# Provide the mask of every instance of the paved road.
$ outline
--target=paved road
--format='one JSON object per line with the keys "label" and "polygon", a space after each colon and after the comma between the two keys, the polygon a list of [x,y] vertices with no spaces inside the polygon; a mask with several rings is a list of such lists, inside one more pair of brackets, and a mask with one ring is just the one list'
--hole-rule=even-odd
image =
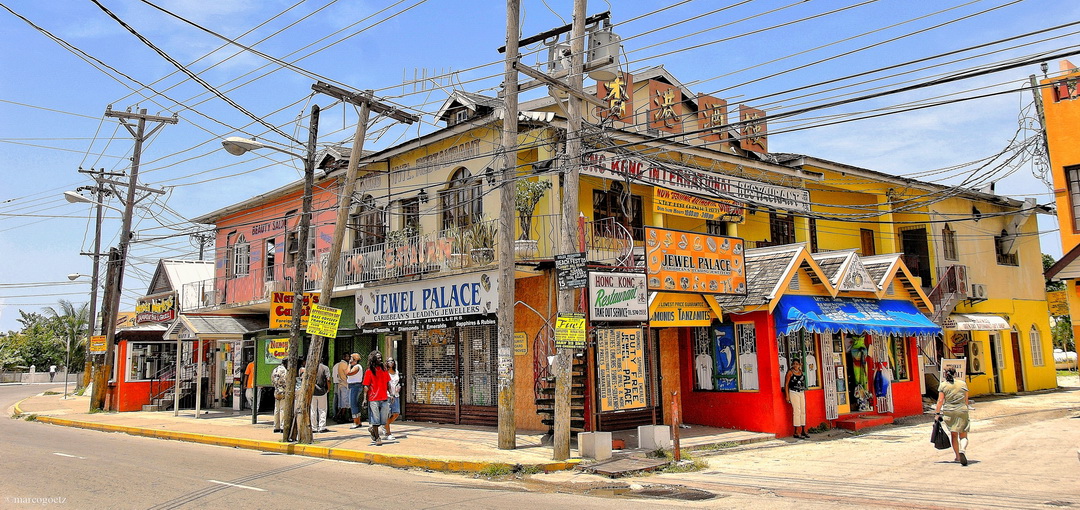
{"label": "paved road", "polygon": [[[528,491],[515,483],[480,480],[454,475],[398,470],[393,468],[280,455],[66,428],[5,418],[0,420],[0,508],[39,508],[56,505],[63,508],[174,509],[183,508],[378,509],[467,508],[471,509],[546,508],[596,509],[617,506],[613,499],[567,494]],[[48,386],[0,386],[0,409],[4,409],[26,396],[46,390]],[[659,506],[653,501],[626,500],[616,503],[619,509],[653,509]]]}

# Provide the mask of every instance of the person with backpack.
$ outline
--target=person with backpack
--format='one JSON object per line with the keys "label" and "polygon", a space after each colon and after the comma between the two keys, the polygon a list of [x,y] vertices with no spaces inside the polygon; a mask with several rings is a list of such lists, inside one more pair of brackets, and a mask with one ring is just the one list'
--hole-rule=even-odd
{"label": "person with backpack", "polygon": [[938,398],[935,410],[937,421],[943,421],[951,433],[952,445],[955,456],[955,460],[963,466],[968,466],[968,461],[966,454],[967,438],[970,426],[968,407],[968,388],[965,381],[956,379],[957,371],[955,367],[948,367],[944,373],[945,380],[938,386]]}
{"label": "person with backpack", "polygon": [[311,417],[311,424],[313,433],[324,433],[330,431],[326,427],[328,400],[327,396],[329,387],[329,369],[325,364],[320,362],[317,367],[310,409]]}
{"label": "person with backpack", "polygon": [[288,357],[280,361],[282,362],[271,371],[271,379],[274,390],[274,427],[273,432],[278,433],[282,433],[282,418],[284,414],[283,404],[286,391],[286,386],[288,363]]}

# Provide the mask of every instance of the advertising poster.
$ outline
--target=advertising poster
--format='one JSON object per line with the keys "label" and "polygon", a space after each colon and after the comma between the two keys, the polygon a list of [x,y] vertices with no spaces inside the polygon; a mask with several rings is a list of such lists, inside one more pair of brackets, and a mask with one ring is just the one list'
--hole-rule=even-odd
{"label": "advertising poster", "polygon": [[329,338],[336,338],[338,330],[342,310],[340,309],[314,304],[312,308],[306,331],[310,334]]}
{"label": "advertising poster", "polygon": [[715,390],[726,391],[738,391],[738,373],[735,332],[733,323],[716,325],[712,328],[715,351],[713,358],[715,362],[714,379],[713,384]]}
{"label": "advertising poster", "polygon": [[721,200],[715,200],[692,195],[659,187],[654,187],[653,198],[653,207],[655,212],[705,220],[719,221],[735,223],[742,223],[744,219],[744,208],[734,202]]}
{"label": "advertising poster", "polygon": [[643,330],[639,328],[627,329],[598,329],[596,333],[597,343],[597,365],[598,379],[597,384],[600,401],[600,411],[605,412],[644,408],[646,404],[646,383]]}
{"label": "advertising poster", "polygon": [[687,232],[645,227],[646,261],[648,276],[648,289],[669,292],[687,292],[713,294],[746,294],[743,240],[739,238],[716,236],[695,232]]}
{"label": "advertising poster", "polygon": [[584,349],[586,346],[586,322],[584,314],[561,314],[556,318],[555,335],[555,344],[556,348]]}

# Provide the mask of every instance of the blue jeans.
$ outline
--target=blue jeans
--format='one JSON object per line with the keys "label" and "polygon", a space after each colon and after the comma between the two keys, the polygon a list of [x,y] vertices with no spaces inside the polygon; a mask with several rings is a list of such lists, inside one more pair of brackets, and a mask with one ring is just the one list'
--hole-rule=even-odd
{"label": "blue jeans", "polygon": [[396,414],[400,414],[400,397],[394,397],[390,396],[389,399],[389,411],[390,415]]}
{"label": "blue jeans", "polygon": [[381,401],[369,401],[369,420],[370,425],[375,426],[385,425],[389,414],[389,403],[386,399]]}
{"label": "blue jeans", "polygon": [[360,418],[361,416],[360,397],[363,390],[363,386],[362,383],[348,383],[350,408],[353,418]]}

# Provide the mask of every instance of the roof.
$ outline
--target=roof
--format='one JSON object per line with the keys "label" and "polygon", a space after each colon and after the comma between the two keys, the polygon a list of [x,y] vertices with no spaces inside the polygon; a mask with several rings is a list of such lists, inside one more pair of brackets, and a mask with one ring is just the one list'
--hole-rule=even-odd
{"label": "roof", "polygon": [[436,119],[444,119],[454,104],[460,104],[471,110],[475,111],[482,107],[490,109],[499,109],[502,105],[502,101],[496,98],[461,90],[454,90],[446,100],[435,115]]}
{"label": "roof", "polygon": [[1080,243],[1067,252],[1044,273],[1046,279],[1055,281],[1080,279]]}
{"label": "roof", "polygon": [[724,308],[740,308],[746,306],[754,306],[769,302],[774,296],[775,292],[782,280],[786,278],[794,261],[804,249],[804,244],[795,244],[749,249],[744,252],[744,263],[746,270],[747,294],[743,296],[717,296],[717,302]]}
{"label": "roof", "polygon": [[160,259],[147,291],[148,295],[175,290],[180,291],[185,284],[206,280],[214,277],[214,262],[203,260]]}
{"label": "roof", "polygon": [[246,334],[268,329],[268,316],[220,316],[198,315],[183,315],[169,327],[166,336],[175,338],[182,328],[200,338],[219,338],[228,337],[239,338]]}
{"label": "roof", "polygon": [[888,277],[892,276],[894,272],[892,269],[902,255],[896,252],[891,254],[886,254],[864,257],[860,258],[863,265],[879,287],[883,287]]}

